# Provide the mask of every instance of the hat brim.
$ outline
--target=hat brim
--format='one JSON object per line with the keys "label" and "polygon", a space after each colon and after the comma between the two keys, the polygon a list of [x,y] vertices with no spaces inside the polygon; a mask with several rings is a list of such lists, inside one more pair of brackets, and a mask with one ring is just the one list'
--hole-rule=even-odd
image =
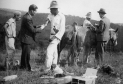
{"label": "hat brim", "polygon": [[50,7],[47,9],[56,8],[60,8],[57,6],[53,6],[55,7]]}
{"label": "hat brim", "polygon": [[106,12],[98,11],[97,12],[99,13],[106,14]]}

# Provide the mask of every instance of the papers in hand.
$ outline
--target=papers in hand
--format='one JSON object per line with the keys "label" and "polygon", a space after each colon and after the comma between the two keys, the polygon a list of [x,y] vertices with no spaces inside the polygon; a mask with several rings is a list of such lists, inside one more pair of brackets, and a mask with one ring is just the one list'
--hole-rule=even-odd
{"label": "papers in hand", "polygon": [[5,81],[10,81],[17,78],[17,75],[9,75],[11,76],[7,76],[3,78]]}

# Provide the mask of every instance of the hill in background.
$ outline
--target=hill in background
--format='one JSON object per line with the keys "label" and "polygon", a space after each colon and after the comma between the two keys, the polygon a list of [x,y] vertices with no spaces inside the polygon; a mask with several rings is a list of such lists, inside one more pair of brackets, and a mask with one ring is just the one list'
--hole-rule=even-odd
{"label": "hill in background", "polygon": [[[49,37],[50,29],[50,24],[48,27],[43,30],[42,31],[41,33],[36,35],[36,44],[33,45],[33,48],[35,48],[35,46],[39,46],[42,47],[47,46]],[[13,14],[15,10],[9,9],[0,8],[0,31],[1,31],[2,26],[10,17],[13,17]],[[118,28],[119,28],[118,35],[118,45],[116,47],[117,50],[123,50],[123,43],[122,45],[123,39],[122,40],[123,36],[123,33],[122,35],[123,29],[123,27],[120,23],[118,24],[111,23],[111,27],[115,29]],[[66,19],[66,25],[70,25],[75,21],[79,24],[77,25],[82,25],[84,20],[85,19],[78,16],[65,15]],[[45,22],[48,15],[48,13],[38,13],[38,15],[37,13],[35,17],[34,15],[33,22],[34,20],[34,25],[39,25],[44,23]],[[5,49],[4,40],[0,40],[0,47],[3,51],[4,47]],[[19,33],[21,21],[20,21],[18,22],[17,23],[17,34]],[[16,48],[20,48],[20,44],[19,39],[16,39]],[[1,32],[0,33],[0,39],[4,39],[4,36],[2,32]],[[93,23],[91,24],[98,23],[98,21],[92,20],[91,22]],[[23,16],[26,12],[25,11],[21,11],[22,13]]]}

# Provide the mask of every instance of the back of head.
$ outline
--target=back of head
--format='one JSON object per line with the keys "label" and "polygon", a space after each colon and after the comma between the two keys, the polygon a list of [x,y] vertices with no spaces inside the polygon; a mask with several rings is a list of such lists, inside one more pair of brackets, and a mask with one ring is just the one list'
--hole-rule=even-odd
{"label": "back of head", "polygon": [[14,13],[14,17],[19,16],[21,16],[21,12],[19,11],[15,11]]}
{"label": "back of head", "polygon": [[32,10],[34,11],[39,8],[34,4],[33,4],[29,6],[29,11]]}

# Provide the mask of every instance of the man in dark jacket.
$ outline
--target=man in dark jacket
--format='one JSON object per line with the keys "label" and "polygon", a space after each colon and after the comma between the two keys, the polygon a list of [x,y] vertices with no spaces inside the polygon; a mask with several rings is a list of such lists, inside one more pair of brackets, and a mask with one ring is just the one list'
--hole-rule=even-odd
{"label": "man in dark jacket", "polygon": [[99,23],[99,28],[97,30],[97,43],[95,56],[97,63],[97,68],[101,67],[99,66],[102,65],[103,61],[104,47],[104,46],[107,42],[109,38],[109,32],[110,24],[110,20],[106,17],[105,16],[106,13],[104,9],[102,7],[98,12],[101,19]]}
{"label": "man in dark jacket", "polygon": [[40,28],[36,27],[33,26],[33,24],[32,17],[36,14],[38,7],[36,5],[32,4],[33,5],[30,5],[28,13],[25,14],[22,19],[21,27],[20,34],[20,38],[22,50],[21,60],[21,64],[20,68],[23,69],[27,69],[25,70],[31,71],[31,67],[29,62],[30,60],[31,45],[32,44],[34,43],[35,38],[35,34],[41,32],[41,26]]}

